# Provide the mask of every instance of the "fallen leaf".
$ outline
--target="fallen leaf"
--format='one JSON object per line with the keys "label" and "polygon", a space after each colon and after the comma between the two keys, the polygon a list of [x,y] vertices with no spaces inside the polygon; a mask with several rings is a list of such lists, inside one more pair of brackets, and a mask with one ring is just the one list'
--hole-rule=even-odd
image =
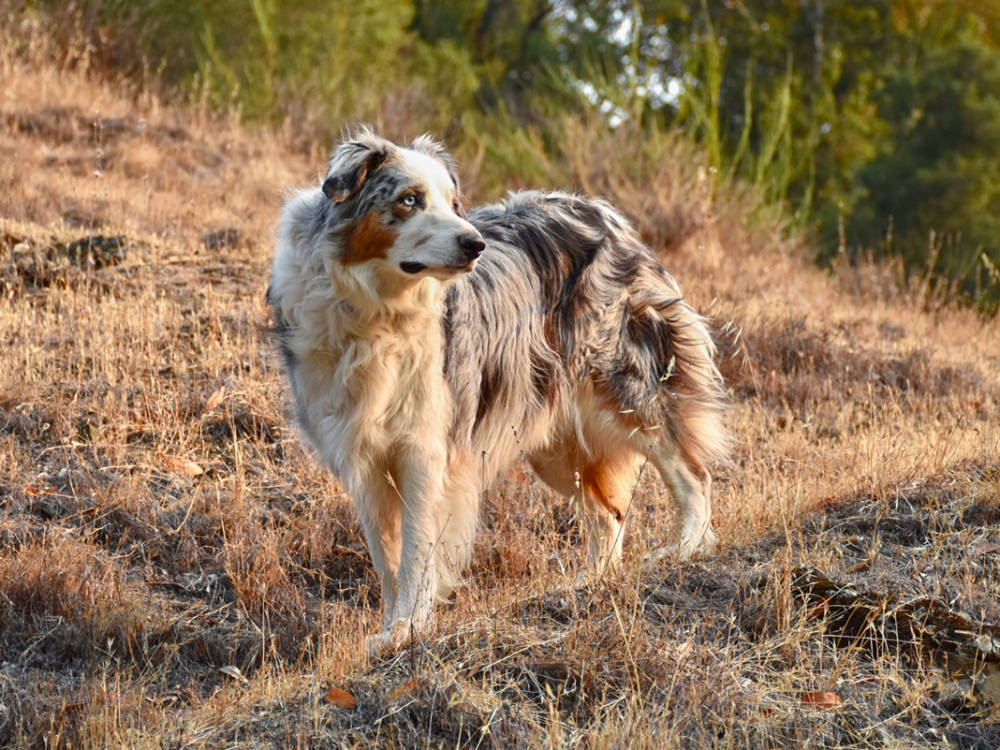
{"label": "fallen leaf", "polygon": [[806,621],[812,621],[820,618],[826,615],[829,607],[829,597],[821,597],[817,602],[811,605],[806,614]]}
{"label": "fallen leaf", "polygon": [[842,498],[834,496],[828,496],[821,499],[817,504],[817,510],[824,511],[837,509],[843,502]]}
{"label": "fallen leaf", "polygon": [[225,385],[222,385],[209,396],[204,406],[204,413],[210,413],[221,404],[226,394],[226,389]]}
{"label": "fallen leaf", "polygon": [[357,703],[355,698],[348,692],[339,688],[333,687],[328,690],[324,697],[324,701],[327,703],[343,709],[352,709],[356,707]]}
{"label": "fallen leaf", "polygon": [[172,472],[191,477],[202,475],[204,471],[200,465],[184,457],[167,455],[162,453],[157,454],[166,468]]}
{"label": "fallen leaf", "polygon": [[990,543],[985,543],[974,548],[971,553],[974,556],[979,556],[991,554],[1000,551],[1000,544]]}
{"label": "fallen leaf", "polygon": [[759,716],[753,718],[752,721],[759,721],[762,719],[767,719],[775,715],[776,712],[774,708],[769,707],[765,707],[760,710]]}
{"label": "fallen leaf", "polygon": [[803,704],[817,709],[826,710],[832,710],[838,708],[842,703],[842,698],[836,693],[825,691],[806,692],[801,698]]}

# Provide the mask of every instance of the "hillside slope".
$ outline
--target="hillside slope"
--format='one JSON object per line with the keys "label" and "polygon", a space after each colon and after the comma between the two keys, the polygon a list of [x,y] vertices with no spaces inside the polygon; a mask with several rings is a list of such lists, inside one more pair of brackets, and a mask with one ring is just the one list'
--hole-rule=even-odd
{"label": "hillside slope", "polygon": [[715,317],[733,400],[734,463],[717,471],[715,524],[721,543],[717,556],[683,565],[654,554],[669,532],[669,502],[658,482],[644,475],[634,497],[622,579],[587,586],[575,582],[581,551],[572,510],[521,466],[488,492],[475,560],[453,606],[441,608],[439,630],[410,648],[369,661],[358,644],[378,626],[378,590],[348,498],[303,449],[290,426],[287,393],[268,337],[263,303],[275,220],[286,188],[314,182],[324,163],[279,134],[254,132],[37,58],[18,58],[0,51],[0,708],[0,745],[61,747],[510,746],[789,747],[794,746],[997,747],[1000,732],[1000,330],[962,311],[937,310],[920,284],[903,289],[890,269],[868,265],[824,275],[765,230],[747,230],[735,193],[705,185],[685,165],[666,162],[650,186],[602,178],[601,168],[628,156],[618,143],[578,133],[590,159],[572,174],[578,185],[607,195],[635,219],[695,304]]}

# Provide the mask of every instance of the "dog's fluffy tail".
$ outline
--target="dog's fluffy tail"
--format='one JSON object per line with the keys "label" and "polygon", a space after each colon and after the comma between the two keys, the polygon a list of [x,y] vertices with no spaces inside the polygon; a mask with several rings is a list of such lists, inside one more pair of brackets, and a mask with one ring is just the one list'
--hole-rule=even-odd
{"label": "dog's fluffy tail", "polygon": [[[716,348],[705,319],[684,300],[674,279],[660,269],[650,267],[637,279],[630,292],[629,305],[629,322],[625,329],[619,361],[633,363],[623,371],[650,373],[639,389],[625,394],[624,402],[636,409],[645,424],[660,424],[695,470],[703,470],[708,464],[728,461],[731,440],[723,419],[728,403],[728,395],[720,372],[716,364]],[[626,377],[622,382],[639,383]]]}
{"label": "dog's fluffy tail", "polygon": [[722,377],[716,364],[716,349],[705,320],[683,301],[678,301],[663,312],[672,333],[672,344],[675,360],[674,370],[676,380],[669,385],[680,396],[673,401],[677,416],[674,435],[679,447],[688,460],[702,467],[709,463],[726,463],[729,459],[731,438],[724,424],[724,413],[728,404],[728,397]]}

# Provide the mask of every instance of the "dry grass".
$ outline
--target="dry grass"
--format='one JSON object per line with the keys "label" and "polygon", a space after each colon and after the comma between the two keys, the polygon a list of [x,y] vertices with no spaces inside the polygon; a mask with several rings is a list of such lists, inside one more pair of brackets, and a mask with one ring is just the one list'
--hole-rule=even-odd
{"label": "dry grass", "polygon": [[[286,186],[311,181],[322,164],[277,134],[247,133],[196,110],[177,110],[34,52],[0,50],[0,435],[0,744],[18,747],[568,746],[619,747],[996,747],[1000,742],[1000,342],[997,327],[954,309],[927,311],[926,297],[870,265],[827,276],[804,262],[778,225],[746,229],[747,198],[714,186],[680,144],[664,143],[662,166],[634,176],[615,171],[626,144],[568,129],[564,179],[612,197],[637,219],[697,305],[716,314],[734,404],[735,462],[718,474],[715,522],[723,544],[717,558],[686,564],[646,561],[667,534],[669,515],[661,486],[646,475],[635,492],[622,579],[589,587],[575,583],[581,552],[572,511],[520,466],[489,492],[469,581],[428,638],[391,656],[368,661],[359,644],[378,624],[378,590],[347,497],[301,448],[286,415],[287,395],[263,325],[271,230]],[[330,686],[349,690],[358,706],[346,710],[324,700]],[[825,710],[808,694],[835,692],[841,705]]]}

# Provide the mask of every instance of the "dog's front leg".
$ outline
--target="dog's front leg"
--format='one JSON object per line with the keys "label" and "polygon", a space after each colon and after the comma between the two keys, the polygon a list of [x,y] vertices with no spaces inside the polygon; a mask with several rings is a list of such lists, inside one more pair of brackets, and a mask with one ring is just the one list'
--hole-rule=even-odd
{"label": "dog's front leg", "polygon": [[436,450],[434,446],[408,447],[401,453],[397,478],[401,500],[401,545],[400,562],[396,578],[397,590],[395,610],[387,621],[388,628],[397,631],[403,626],[411,625],[419,630],[430,620],[435,593],[438,589],[437,548],[441,541],[447,519],[442,519],[443,476],[446,465],[445,449]]}
{"label": "dog's front leg", "polygon": [[376,471],[353,484],[351,494],[355,501],[355,507],[364,532],[367,548],[380,583],[383,608],[383,627],[387,628],[394,622],[398,589],[397,572],[400,564],[401,534],[401,506],[397,491],[385,474]]}

